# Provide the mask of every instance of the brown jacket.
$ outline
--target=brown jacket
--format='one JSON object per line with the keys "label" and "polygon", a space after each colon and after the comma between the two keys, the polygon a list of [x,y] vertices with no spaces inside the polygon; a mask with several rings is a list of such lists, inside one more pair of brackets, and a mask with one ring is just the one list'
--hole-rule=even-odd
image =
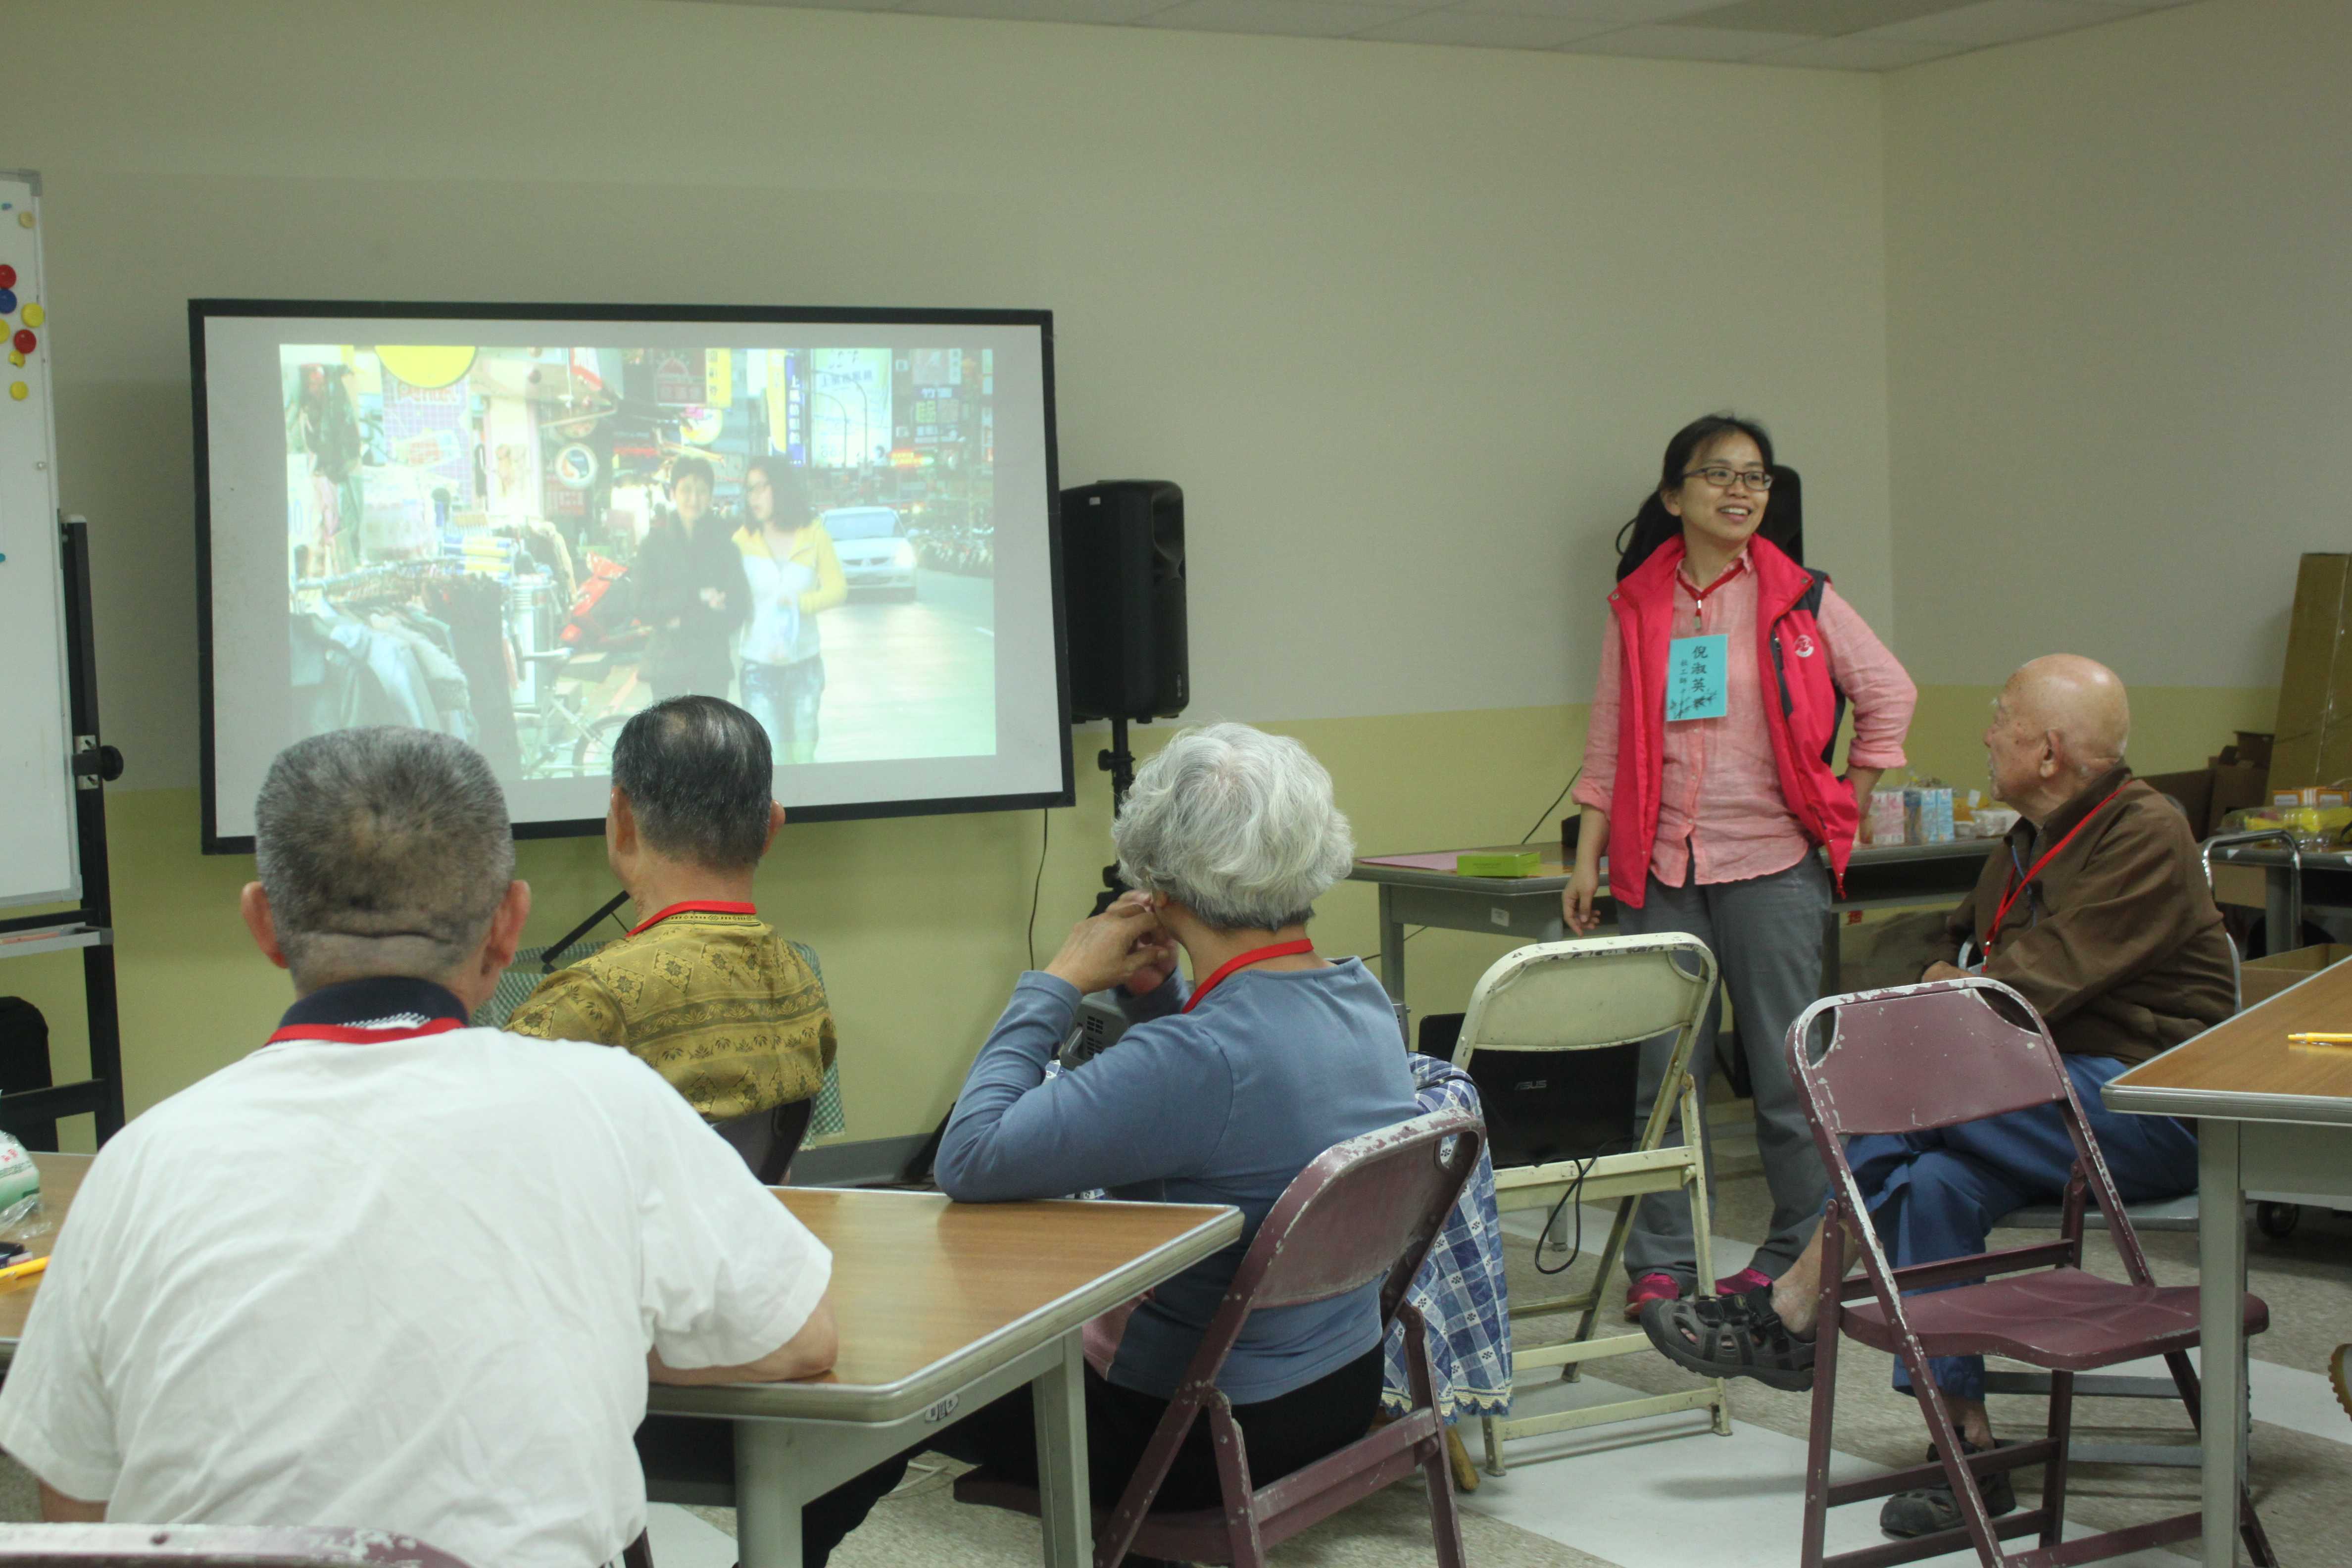
{"label": "brown jacket", "polygon": [[2234,1002],[2233,961],[2220,913],[2200,868],[2197,844],[2180,810],[2122,766],[2093,781],[2040,826],[2021,821],[1990,858],[1973,895],[1947,918],[1953,942],[1990,932],[2004,892],[2080,823],[2082,828],[2015,899],[1982,973],[2016,989],[2042,1014],[2061,1051],[2142,1062],[2230,1016]]}

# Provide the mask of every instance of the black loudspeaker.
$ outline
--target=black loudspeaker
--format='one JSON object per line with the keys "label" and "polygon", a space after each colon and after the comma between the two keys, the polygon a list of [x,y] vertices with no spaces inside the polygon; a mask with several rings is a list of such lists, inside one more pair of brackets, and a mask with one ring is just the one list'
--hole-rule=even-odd
{"label": "black loudspeaker", "polygon": [[1189,700],[1182,491],[1171,481],[1118,479],[1061,491],[1062,557],[1069,644],[1073,719],[1171,719],[1181,713]]}

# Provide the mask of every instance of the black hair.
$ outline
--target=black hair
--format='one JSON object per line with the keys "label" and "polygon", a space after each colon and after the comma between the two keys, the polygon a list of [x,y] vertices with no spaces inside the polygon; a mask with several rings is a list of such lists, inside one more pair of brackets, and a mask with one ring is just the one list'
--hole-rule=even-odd
{"label": "black hair", "polygon": [[673,496],[678,486],[687,479],[699,477],[707,488],[715,488],[715,478],[713,468],[708,461],[698,457],[688,456],[677,459],[672,466],[669,480],[669,488]]}
{"label": "black hair", "polygon": [[[804,527],[813,518],[813,510],[805,478],[800,469],[781,457],[758,457],[748,461],[745,470],[746,482],[754,468],[767,475],[773,500],[773,515],[779,526],[789,531]],[[757,522],[751,513],[746,501],[745,519]]]}
{"label": "black hair", "polygon": [[687,694],[656,703],[629,719],[614,747],[612,783],[626,797],[642,839],[655,852],[716,870],[731,871],[755,868],[766,849],[773,787],[773,757],[770,737],[746,710],[717,697]]}
{"label": "black hair", "polygon": [[1763,531],[1777,543],[1796,537],[1780,521],[1784,483],[1795,486],[1796,474],[1775,464],[1772,439],[1761,423],[1729,412],[1718,412],[1694,420],[1676,432],[1664,449],[1658,486],[1646,495],[1633,518],[1620,529],[1616,542],[1621,553],[1615,577],[1622,582],[1652,555],[1659,546],[1681,533],[1681,520],[1664,507],[1664,493],[1679,489],[1695,453],[1725,435],[1743,435],[1755,443],[1766,467],[1773,471],[1774,486]]}

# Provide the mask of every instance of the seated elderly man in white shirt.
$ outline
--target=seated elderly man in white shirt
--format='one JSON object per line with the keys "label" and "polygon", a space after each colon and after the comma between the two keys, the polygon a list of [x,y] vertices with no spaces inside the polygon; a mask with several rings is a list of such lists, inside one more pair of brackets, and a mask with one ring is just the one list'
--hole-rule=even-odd
{"label": "seated elderly man in white shirt", "polygon": [[513,953],[529,910],[501,794],[483,759],[450,736],[370,728],[299,741],[274,762],[257,802],[258,881],[244,889],[243,914],[261,952],[291,972],[298,1000],[265,1046],[139,1117],[100,1152],[79,1189],[0,1397],[0,1443],[38,1476],[48,1519],[366,1527],[409,1533],[485,1568],[583,1568],[615,1558],[645,1528],[647,1501],[632,1434],[646,1412],[648,1382],[770,1381],[822,1373],[835,1353],[829,1255],[656,1073],[628,1053],[467,1026]]}

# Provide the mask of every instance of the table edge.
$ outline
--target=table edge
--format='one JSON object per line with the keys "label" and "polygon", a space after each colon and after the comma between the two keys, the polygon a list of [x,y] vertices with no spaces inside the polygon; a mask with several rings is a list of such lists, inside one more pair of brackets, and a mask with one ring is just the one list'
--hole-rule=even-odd
{"label": "table edge", "polygon": [[2102,1097],[2110,1109],[2122,1112],[2314,1126],[2352,1126],[2352,1099],[2324,1096],[2188,1089],[2171,1086],[2125,1085],[2120,1078],[2103,1087]]}
{"label": "table edge", "polygon": [[1242,1233],[1242,1212],[1230,1205],[1154,1205],[1207,1210],[1200,1223],[1134,1258],[893,1383],[876,1384],[825,1383],[731,1384],[692,1386],[653,1385],[647,1408],[655,1413],[745,1418],[833,1419],[882,1425],[914,1415],[995,1366],[1013,1360],[1212,1255]]}

